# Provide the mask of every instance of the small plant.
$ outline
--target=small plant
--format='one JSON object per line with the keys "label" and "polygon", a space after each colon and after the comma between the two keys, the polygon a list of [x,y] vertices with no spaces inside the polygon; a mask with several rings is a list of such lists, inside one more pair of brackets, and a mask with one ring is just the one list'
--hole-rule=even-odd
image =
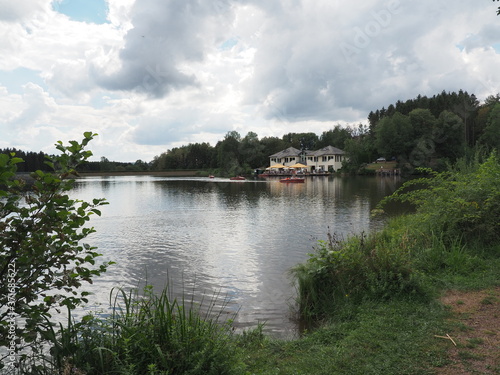
{"label": "small plant", "polygon": [[492,296],[488,296],[484,298],[483,298],[480,303],[484,305],[492,305],[499,301],[496,298]]}

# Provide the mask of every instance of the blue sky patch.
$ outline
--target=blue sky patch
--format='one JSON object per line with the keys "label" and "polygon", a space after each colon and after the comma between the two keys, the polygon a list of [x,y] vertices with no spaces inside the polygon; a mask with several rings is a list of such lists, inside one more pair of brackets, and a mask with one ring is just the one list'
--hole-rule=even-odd
{"label": "blue sky patch", "polygon": [[10,71],[0,70],[0,86],[5,86],[10,94],[23,94],[24,91],[23,86],[30,82],[37,84],[45,90],[48,88],[44,81],[39,75],[37,71],[21,67]]}
{"label": "blue sky patch", "polygon": [[220,45],[220,50],[229,50],[237,44],[238,44],[238,39],[236,38],[230,38]]}
{"label": "blue sky patch", "polygon": [[98,109],[102,109],[108,106],[110,106],[109,101],[112,100],[118,100],[121,98],[117,95],[114,95],[107,92],[99,92],[99,93],[93,96],[90,102],[90,105],[94,108]]}
{"label": "blue sky patch", "polygon": [[108,3],[104,0],[53,0],[52,5],[53,9],[57,12],[64,14],[73,20],[82,22],[99,24],[108,23],[107,17],[108,11]]}

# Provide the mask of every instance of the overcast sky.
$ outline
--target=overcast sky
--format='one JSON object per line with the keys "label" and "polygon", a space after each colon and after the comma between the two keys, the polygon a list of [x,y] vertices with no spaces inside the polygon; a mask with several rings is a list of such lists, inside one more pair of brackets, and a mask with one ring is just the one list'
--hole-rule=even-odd
{"label": "overcast sky", "polygon": [[385,0],[57,0],[0,0],[0,148],[11,147],[34,151],[54,152],[53,144],[58,140],[80,139],[84,131],[96,131],[100,136],[90,145],[96,160],[103,156],[116,161],[150,160],[168,149],[197,142],[209,142],[213,147],[228,131],[237,130],[243,137],[251,130],[260,136],[280,136],[289,132],[313,132],[319,135],[337,125],[365,123],[368,113],[399,100],[463,89],[483,100],[488,96],[500,92],[500,17],[495,15],[498,4],[488,0]]}

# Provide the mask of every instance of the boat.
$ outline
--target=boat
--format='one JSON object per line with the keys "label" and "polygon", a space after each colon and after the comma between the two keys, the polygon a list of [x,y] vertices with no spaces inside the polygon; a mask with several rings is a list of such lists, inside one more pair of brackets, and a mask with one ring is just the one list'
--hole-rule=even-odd
{"label": "boat", "polygon": [[286,178],[280,179],[280,182],[283,183],[303,183],[305,182],[305,178],[291,177]]}
{"label": "boat", "polygon": [[216,176],[212,175],[207,176],[212,179],[215,178],[215,177]]}
{"label": "boat", "polygon": [[237,176],[235,177],[231,177],[230,180],[246,180],[245,177],[241,176]]}

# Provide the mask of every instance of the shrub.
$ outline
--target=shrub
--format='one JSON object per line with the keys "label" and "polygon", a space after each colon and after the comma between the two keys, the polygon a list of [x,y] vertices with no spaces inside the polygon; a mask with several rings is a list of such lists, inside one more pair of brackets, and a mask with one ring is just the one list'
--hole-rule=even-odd
{"label": "shrub", "polygon": [[[38,170],[32,174],[34,181],[32,185],[27,186],[21,181],[15,179],[16,165],[23,160],[12,155],[0,154],[0,349],[7,347],[14,348],[17,358],[24,346],[32,348],[31,354],[36,353],[35,343],[43,344],[51,329],[51,314],[54,309],[65,308],[72,309],[79,304],[86,301],[87,292],[79,290],[83,282],[91,282],[93,277],[105,271],[110,262],[96,265],[96,259],[99,255],[94,248],[81,242],[95,230],[86,226],[92,214],[100,215],[99,206],[106,203],[101,199],[95,199],[91,202],[87,202],[71,199],[67,193],[73,186],[74,180],[69,178],[76,174],[76,167],[90,157],[92,153],[84,149],[95,135],[87,131],[82,142],[72,141],[66,147],[59,141],[55,146],[62,154],[46,160],[46,164],[53,169],[54,173],[48,173]],[[28,355],[23,352],[21,360]]]}
{"label": "shrub", "polygon": [[363,299],[369,298],[386,299],[417,292],[421,292],[415,273],[413,272],[409,248],[405,237],[397,238],[389,236],[385,231],[368,235],[353,236],[345,240],[340,240],[329,233],[327,241],[319,241],[315,253],[311,254],[308,261],[295,267],[292,272],[297,284],[299,311],[302,317],[315,319],[328,316],[346,306],[357,303]]}
{"label": "shrub", "polygon": [[391,197],[384,201],[397,200],[411,203],[416,207],[417,213],[414,218],[414,223],[425,234],[438,233],[446,245],[455,243],[458,239],[466,244],[478,242],[488,245],[498,242],[500,238],[500,165],[497,155],[493,153],[481,164],[478,158],[468,162],[464,160],[459,161],[455,167],[446,172],[437,173],[426,169],[431,177],[421,178],[407,182]]}

